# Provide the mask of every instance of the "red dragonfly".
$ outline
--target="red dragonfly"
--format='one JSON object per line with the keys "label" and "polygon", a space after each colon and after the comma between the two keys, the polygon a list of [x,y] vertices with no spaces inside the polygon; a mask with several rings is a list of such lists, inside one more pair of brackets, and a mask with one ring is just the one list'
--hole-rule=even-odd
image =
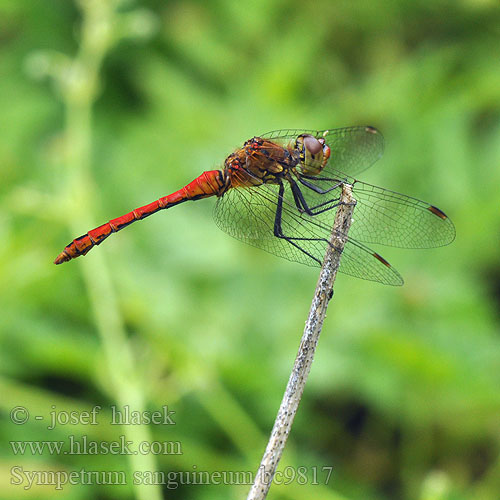
{"label": "red dragonfly", "polygon": [[349,275],[390,285],[403,285],[403,278],[385,259],[364,244],[369,243],[405,248],[431,248],[449,244],[455,237],[454,225],[441,209],[417,199],[362,182],[352,177],[370,167],[383,153],[383,135],[370,125],[321,131],[303,130],[282,130],[270,132],[251,139],[226,158],[223,169],[207,171],[179,190],[98,227],[71,242],[55,259],[55,264],[60,264],[85,254],[112,234],[135,222],[155,213],[187,201],[217,196],[214,217],[217,225],[231,236],[281,257],[307,265],[320,266],[327,246],[343,182],[353,185],[353,195],[357,202],[349,235],[342,257],[340,271]]}

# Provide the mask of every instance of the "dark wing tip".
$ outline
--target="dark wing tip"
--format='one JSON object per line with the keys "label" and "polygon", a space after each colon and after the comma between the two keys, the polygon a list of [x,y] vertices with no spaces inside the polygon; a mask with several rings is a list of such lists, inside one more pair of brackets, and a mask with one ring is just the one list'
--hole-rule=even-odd
{"label": "dark wing tip", "polygon": [[448,219],[448,218],[445,213],[438,208],[432,205],[431,204],[428,208],[428,210],[437,216],[444,220]]}
{"label": "dark wing tip", "polygon": [[399,274],[391,265],[389,262],[376,252],[372,252],[373,257],[374,257],[385,266],[390,269],[393,274],[390,280],[382,281],[383,283],[388,284],[395,286],[401,286],[405,283],[403,279]]}
{"label": "dark wing tip", "polygon": [[375,252],[374,251],[372,255],[383,264],[387,267],[390,268],[392,267],[387,260],[385,260],[382,256]]}
{"label": "dark wing tip", "polygon": [[381,132],[376,128],[372,126],[365,126],[365,132],[374,136],[376,136],[372,139],[375,141],[378,146],[379,150],[378,151],[377,158],[373,160],[375,161],[380,158],[383,154],[385,148],[384,143],[384,138]]}

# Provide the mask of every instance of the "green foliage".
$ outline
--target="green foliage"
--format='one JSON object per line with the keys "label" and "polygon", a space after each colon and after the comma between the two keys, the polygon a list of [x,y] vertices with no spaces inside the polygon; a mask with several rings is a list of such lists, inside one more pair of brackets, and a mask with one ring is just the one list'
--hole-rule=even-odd
{"label": "green foliage", "polygon": [[[451,246],[434,250],[376,249],[405,276],[406,286],[398,289],[340,276],[312,371],[281,467],[308,467],[308,485],[273,486],[269,498],[467,500],[497,500],[500,489],[500,344],[499,329],[500,271],[500,65],[498,61],[500,9],[494,0],[445,2],[252,1],[51,1],[1,2],[0,99],[3,127],[0,136],[0,327],[2,474],[1,498],[159,498],[159,490],[119,486],[67,486],[61,491],[37,485],[26,491],[10,482],[12,466],[33,470],[127,470],[143,466],[165,471],[256,471],[297,349],[315,284],[317,271],[269,255],[226,236],[211,222],[212,199],[182,205],[116,234],[84,258],[56,267],[51,262],[68,241],[98,224],[175,190],[205,170],[216,168],[235,147],[254,135],[278,128],[322,128],[371,123],[385,133],[386,155],[361,179],[423,199],[443,209],[457,225],[457,239]],[[133,458],[121,455],[13,455],[8,440],[67,440],[70,434],[108,442],[128,433],[135,439],[182,442],[182,453]],[[166,404],[175,411],[176,426],[155,425],[130,428],[108,425],[111,404],[128,404],[154,411]],[[244,498],[249,486],[184,486],[163,490],[163,498]],[[100,425],[47,427],[51,409],[83,412],[101,404]],[[14,406],[27,406],[32,417],[26,425],[13,425],[8,416]],[[323,466],[334,467],[329,484],[324,484]],[[310,484],[316,466],[319,485]]]}

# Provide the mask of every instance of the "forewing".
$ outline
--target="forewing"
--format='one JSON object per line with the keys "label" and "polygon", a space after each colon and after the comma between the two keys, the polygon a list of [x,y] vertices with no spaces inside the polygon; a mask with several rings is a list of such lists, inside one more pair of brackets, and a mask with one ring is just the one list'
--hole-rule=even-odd
{"label": "forewing", "polygon": [[[404,248],[432,248],[446,245],[452,242],[455,236],[455,228],[450,219],[438,208],[424,201],[382,188],[358,181],[351,180],[353,184],[353,195],[357,203],[350,232],[351,236],[364,243],[371,243]],[[324,194],[315,193],[312,189],[302,185],[301,190],[310,208],[319,207],[318,211],[332,207],[337,203],[340,195],[340,187]],[[324,189],[334,186],[336,181],[332,179],[326,180],[313,180],[308,182],[318,187]],[[316,217],[324,220],[325,214],[320,214]]]}
{"label": "forewing", "polygon": [[356,126],[322,131],[291,129],[273,131],[262,135],[261,137],[270,139],[285,147],[289,145],[294,146],[296,138],[302,134],[309,134],[317,138],[324,138],[331,151],[330,158],[323,171],[325,176],[341,173],[350,176],[354,176],[367,169],[372,165],[382,156],[384,149],[384,142],[382,134],[375,128],[368,126]]}
{"label": "forewing", "polygon": [[353,236],[366,243],[378,243],[390,246],[405,248],[429,248],[443,246],[452,242],[455,237],[455,228],[451,220],[438,208],[418,199],[375,186],[360,182],[356,182],[353,189],[354,197],[359,200],[355,217]]}

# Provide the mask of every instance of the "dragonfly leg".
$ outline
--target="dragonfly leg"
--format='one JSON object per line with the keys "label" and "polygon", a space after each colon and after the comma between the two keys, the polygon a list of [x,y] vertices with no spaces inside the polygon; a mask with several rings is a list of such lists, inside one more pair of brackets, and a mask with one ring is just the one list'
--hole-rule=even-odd
{"label": "dragonfly leg", "polygon": [[[302,175],[298,177],[298,181],[310,189],[320,194],[325,194],[334,190],[340,187],[343,183],[335,179],[308,177]],[[330,181],[336,181],[337,183],[333,186],[327,189],[323,189],[311,183],[306,181],[305,178],[313,180]]]}
{"label": "dragonfly leg", "polygon": [[[290,181],[292,191],[297,207],[299,211],[304,212],[311,216],[315,216],[330,210],[339,206],[339,198],[330,199],[320,204],[310,207],[304,197],[298,185],[294,181]],[[305,186],[309,187],[308,182]],[[326,193],[331,190],[329,190],[323,192]]]}
{"label": "dragonfly leg", "polygon": [[[282,216],[283,206],[284,186],[281,182],[279,190],[277,206],[274,224],[274,236],[285,240],[315,261],[321,266],[322,262],[298,244],[296,241],[324,241],[328,245],[330,245],[329,241],[324,238],[301,238],[291,237],[284,234],[282,228]],[[297,204],[300,197],[295,199]],[[304,211],[306,210],[296,207],[300,210]],[[301,194],[302,199],[303,201],[303,197]]]}
{"label": "dragonfly leg", "polygon": [[296,183],[292,181],[291,184],[292,192],[297,210],[301,213],[307,213],[308,215],[312,215],[312,214],[301,192]]}
{"label": "dragonfly leg", "polygon": [[301,173],[298,175],[302,178],[310,180],[318,180],[332,182],[343,182],[345,181],[340,181],[339,178],[324,177],[316,176]]}

